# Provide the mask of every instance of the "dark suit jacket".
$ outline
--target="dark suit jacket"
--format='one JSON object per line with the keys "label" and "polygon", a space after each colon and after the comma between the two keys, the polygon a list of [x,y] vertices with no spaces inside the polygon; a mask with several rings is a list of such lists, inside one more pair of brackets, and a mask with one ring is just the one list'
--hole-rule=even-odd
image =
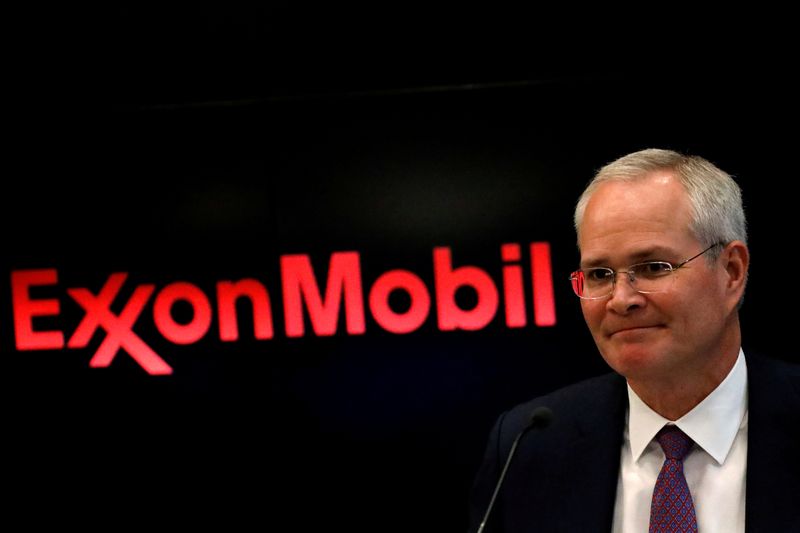
{"label": "dark suit jacket", "polygon": [[[486,527],[485,533],[607,532],[611,530],[627,404],[626,380],[616,374],[609,374],[568,387],[518,406],[502,415],[491,432],[484,461],[475,481],[471,501],[470,532],[476,531],[514,439],[527,422],[532,409],[543,405],[552,409],[556,417],[548,428],[527,433],[520,442]],[[746,486],[746,533],[800,532],[800,373],[796,366],[748,355],[748,444]]]}

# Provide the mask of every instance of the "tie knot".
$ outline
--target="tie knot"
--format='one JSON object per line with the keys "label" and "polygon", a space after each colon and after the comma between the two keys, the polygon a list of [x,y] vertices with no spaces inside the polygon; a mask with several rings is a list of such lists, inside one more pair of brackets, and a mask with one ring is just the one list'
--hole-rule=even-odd
{"label": "tie knot", "polygon": [[676,426],[670,425],[661,429],[655,437],[661,446],[667,458],[679,461],[682,461],[690,449],[693,443],[691,439]]}

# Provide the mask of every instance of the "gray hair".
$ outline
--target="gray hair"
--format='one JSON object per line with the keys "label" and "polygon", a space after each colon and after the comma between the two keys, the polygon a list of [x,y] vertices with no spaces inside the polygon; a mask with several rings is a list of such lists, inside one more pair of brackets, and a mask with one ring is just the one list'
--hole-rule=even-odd
{"label": "gray hair", "polygon": [[[670,170],[686,190],[690,201],[692,217],[689,228],[704,248],[719,242],[727,243],[737,239],[747,243],[746,222],[742,202],[741,190],[731,176],[702,157],[684,155],[671,150],[655,149],[646,149],[623,156],[600,169],[583,192],[577,203],[574,215],[575,228],[578,236],[586,207],[591,197],[601,183],[616,181],[630,182],[644,179],[657,170]],[[713,262],[719,255],[719,248],[709,251],[708,260]]]}

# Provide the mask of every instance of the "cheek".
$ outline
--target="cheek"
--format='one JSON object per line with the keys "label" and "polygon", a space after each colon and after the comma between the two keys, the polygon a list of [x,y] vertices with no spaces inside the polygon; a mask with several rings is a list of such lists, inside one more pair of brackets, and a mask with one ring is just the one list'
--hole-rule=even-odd
{"label": "cheek", "polygon": [[589,329],[593,331],[595,329],[600,326],[604,313],[604,306],[600,301],[585,300],[581,300],[581,307],[584,319]]}
{"label": "cheek", "polygon": [[709,334],[712,330],[720,325],[724,322],[724,316],[725,302],[714,292],[714,288],[710,287],[702,296],[696,295],[692,301],[691,308],[684,313],[683,319],[686,323],[686,328],[701,334]]}
{"label": "cheek", "polygon": [[720,317],[721,302],[718,288],[711,280],[699,278],[692,283],[686,283],[682,290],[678,291],[665,303],[664,312],[670,320],[676,338],[688,340],[708,334],[719,321]]}
{"label": "cheek", "polygon": [[701,322],[713,315],[720,306],[722,302],[722,296],[719,285],[713,277],[704,277],[700,276],[685,285],[680,292],[672,302],[677,314],[683,315],[684,320]]}

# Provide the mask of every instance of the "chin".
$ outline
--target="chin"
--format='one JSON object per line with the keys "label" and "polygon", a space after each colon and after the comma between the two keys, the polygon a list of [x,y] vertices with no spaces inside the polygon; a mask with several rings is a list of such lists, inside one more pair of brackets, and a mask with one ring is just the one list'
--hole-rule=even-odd
{"label": "chin", "polygon": [[644,344],[627,344],[622,347],[616,347],[610,348],[603,352],[603,356],[607,363],[618,373],[627,378],[643,377],[654,372],[659,365],[657,363],[661,359],[659,350],[654,350],[652,345],[648,345]]}

